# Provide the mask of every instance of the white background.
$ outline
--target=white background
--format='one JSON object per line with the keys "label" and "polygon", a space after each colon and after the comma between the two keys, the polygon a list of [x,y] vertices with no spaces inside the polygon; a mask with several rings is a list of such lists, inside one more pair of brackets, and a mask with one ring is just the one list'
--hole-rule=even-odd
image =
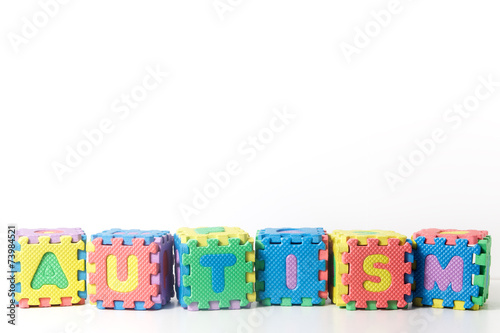
{"label": "white background", "polygon": [[[275,226],[322,226],[329,232],[335,229],[388,229],[408,234],[426,227],[487,229],[494,236],[499,233],[500,161],[500,86],[459,124],[442,118],[448,109],[474,95],[480,76],[500,81],[499,6],[497,1],[457,1],[401,0],[398,13],[348,60],[340,45],[353,44],[359,30],[376,22],[371,13],[390,8],[389,1],[262,1],[254,0],[230,1],[222,20],[211,1],[70,1],[60,7],[45,25],[15,48],[12,35],[21,36],[27,23],[42,10],[38,1],[29,0],[0,2],[0,200],[3,242],[7,223],[16,223],[20,227],[82,227],[89,234],[113,227],[175,230],[182,226],[238,225],[253,234],[259,228]],[[110,119],[115,126],[82,161],[59,179],[52,164],[65,162],[68,146],[74,149],[86,138],[81,132],[96,129],[103,119]],[[384,174],[397,172],[401,155],[406,159],[419,148],[414,141],[428,139],[436,128],[445,130],[446,140],[438,144],[419,166],[392,190]],[[196,188],[202,191],[211,180],[209,172],[221,172],[232,159],[239,163],[239,172],[190,219],[180,213],[181,204],[192,206]],[[127,117],[114,112],[113,104],[141,84],[149,67],[170,73]],[[293,113],[296,117],[251,157],[238,151],[238,147],[270,125],[275,108]],[[329,310],[352,321],[357,314],[342,312],[329,305],[303,320],[321,320]],[[445,310],[442,316],[454,320],[480,315]],[[498,251],[494,243],[492,276],[500,278]],[[365,320],[394,320],[387,312],[377,311]],[[208,314],[177,313],[189,323]],[[493,310],[497,296],[493,292],[488,309]],[[47,330],[61,323],[46,319]],[[128,311],[113,319],[129,319]]]}

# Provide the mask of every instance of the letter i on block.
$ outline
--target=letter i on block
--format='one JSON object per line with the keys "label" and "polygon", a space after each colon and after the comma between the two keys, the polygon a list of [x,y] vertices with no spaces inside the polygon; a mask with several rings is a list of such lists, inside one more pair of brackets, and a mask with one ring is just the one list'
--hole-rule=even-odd
{"label": "letter i on block", "polygon": [[204,227],[202,228],[180,228],[175,235],[176,279],[176,285],[177,297],[181,306],[189,310],[210,309],[214,310],[224,308],[235,309],[250,307],[250,303],[255,301],[256,296],[254,290],[255,274],[253,270],[255,259],[255,254],[253,250],[253,238],[250,238],[248,233],[239,228],[227,227]]}
{"label": "letter i on block", "polygon": [[257,231],[256,244],[256,286],[257,298],[261,304],[266,305],[279,304],[283,306],[288,306],[299,304],[303,306],[324,305],[327,297],[328,268],[328,236],[322,228],[301,228],[297,229],[289,228],[276,229],[272,227]]}
{"label": "letter i on block", "polygon": [[335,230],[330,236],[334,271],[330,285],[330,295],[332,302],[349,310],[363,309],[372,310],[380,308],[388,309],[407,308],[408,303],[412,301],[411,285],[413,281],[412,265],[413,259],[411,241],[406,239],[406,236],[390,231],[373,230],[369,231],[361,231],[357,230],[349,231]]}
{"label": "letter i on block", "polygon": [[415,272],[414,297],[413,305],[418,306],[428,305],[438,308],[448,307],[459,310],[469,309],[477,310],[484,304],[488,297],[491,242],[491,238],[486,231],[473,230],[437,229],[425,229],[413,234],[415,262],[414,267]]}
{"label": "letter i on block", "polygon": [[173,238],[169,231],[149,230],[132,230],[112,229],[91,236],[92,241],[88,245],[89,258],[88,262],[89,282],[89,293],[90,303],[101,309],[109,308],[118,310],[127,309],[143,310],[150,309],[159,309],[168,302],[173,295]]}
{"label": "letter i on block", "polygon": [[16,250],[15,255],[16,267],[15,272],[16,287],[15,298],[20,308],[37,307],[49,307],[53,305],[68,306],[78,304],[85,304],[86,294],[86,277],[85,264],[86,254],[85,249],[86,235],[80,228],[61,228],[59,229],[19,229],[16,235]]}

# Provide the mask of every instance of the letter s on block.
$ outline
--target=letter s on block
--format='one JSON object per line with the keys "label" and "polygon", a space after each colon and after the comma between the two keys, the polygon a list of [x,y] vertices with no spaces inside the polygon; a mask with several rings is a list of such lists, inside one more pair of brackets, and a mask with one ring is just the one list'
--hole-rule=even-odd
{"label": "letter s on block", "polygon": [[[123,281],[118,279],[118,271],[117,258],[113,255],[109,255],[106,260],[107,272],[107,284],[109,288],[117,292],[131,292],[137,288],[139,279],[138,274],[138,258],[133,255],[128,256],[127,261],[127,265],[128,275],[127,280]],[[123,273],[124,267],[122,267],[121,273]],[[119,275],[124,276],[124,273]]]}
{"label": "letter s on block", "polygon": [[391,285],[392,278],[390,273],[387,269],[383,269],[379,268],[381,264],[388,264],[389,258],[384,255],[379,254],[377,255],[371,255],[366,257],[363,263],[363,269],[365,273],[371,276],[376,276],[380,278],[380,282],[365,281],[363,286],[367,291],[374,292],[382,292],[388,289]]}

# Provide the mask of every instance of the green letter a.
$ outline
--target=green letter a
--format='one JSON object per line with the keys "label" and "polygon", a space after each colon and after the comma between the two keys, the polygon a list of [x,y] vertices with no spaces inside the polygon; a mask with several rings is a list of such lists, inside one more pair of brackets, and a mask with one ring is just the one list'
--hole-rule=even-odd
{"label": "green letter a", "polygon": [[47,252],[43,256],[37,269],[31,282],[31,288],[36,290],[40,288],[45,285],[56,285],[57,287],[62,289],[68,287],[68,281],[62,269],[56,256],[51,252]]}

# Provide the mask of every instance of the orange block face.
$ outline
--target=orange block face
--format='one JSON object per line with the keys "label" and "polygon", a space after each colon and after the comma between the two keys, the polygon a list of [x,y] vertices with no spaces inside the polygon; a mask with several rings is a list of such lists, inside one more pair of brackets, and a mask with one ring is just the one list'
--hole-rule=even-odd
{"label": "orange block face", "polygon": [[348,310],[385,308],[390,309],[404,308],[411,299],[411,285],[413,278],[411,265],[413,261],[411,244],[406,240],[406,236],[389,231],[374,230],[366,231],[360,230],[346,231],[336,230],[330,236],[334,270],[331,284],[330,293],[333,302],[341,307],[345,306]]}
{"label": "orange block face", "polygon": [[127,309],[158,309],[169,300],[173,290],[173,239],[171,235],[153,231],[142,231],[138,230],[126,231],[118,229],[114,229],[92,236],[93,240],[89,245],[89,296],[91,304],[95,304],[100,308]]}

